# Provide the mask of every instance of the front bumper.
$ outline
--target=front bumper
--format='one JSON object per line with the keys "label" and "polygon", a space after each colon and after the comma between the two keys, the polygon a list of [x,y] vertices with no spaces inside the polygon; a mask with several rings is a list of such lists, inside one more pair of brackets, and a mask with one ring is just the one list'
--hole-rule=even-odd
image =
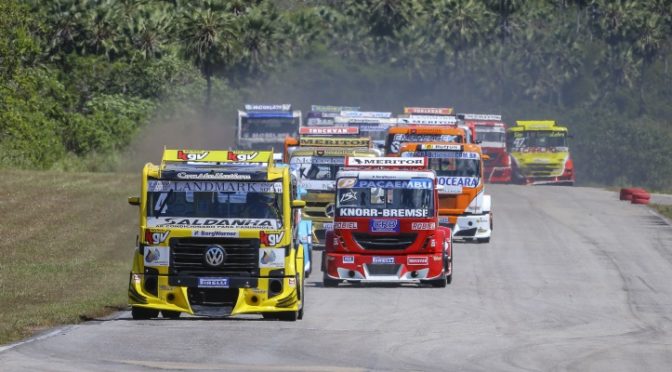
{"label": "front bumper", "polygon": [[487,213],[480,215],[469,215],[457,216],[456,222],[453,224],[450,223],[448,217],[442,216],[439,218],[441,225],[445,225],[451,227],[453,240],[467,240],[486,239],[490,238],[492,233],[491,224],[491,215]]}
{"label": "front bumper", "polygon": [[444,272],[445,263],[443,261],[445,257],[442,253],[398,255],[388,255],[329,253],[325,253],[326,274],[329,278],[339,280],[346,280],[350,282],[386,282],[401,283],[410,282],[415,283],[426,280],[439,278]]}
{"label": "front bumper", "polygon": [[[297,289],[299,285],[295,277],[276,277],[242,278],[230,277],[228,288],[198,288],[199,278],[186,276],[150,275],[131,273],[129,283],[129,305],[159,310],[177,311],[200,316],[224,316],[273,312],[279,312],[298,311],[301,306]],[[281,283],[281,290],[276,293],[270,291],[272,281]]]}

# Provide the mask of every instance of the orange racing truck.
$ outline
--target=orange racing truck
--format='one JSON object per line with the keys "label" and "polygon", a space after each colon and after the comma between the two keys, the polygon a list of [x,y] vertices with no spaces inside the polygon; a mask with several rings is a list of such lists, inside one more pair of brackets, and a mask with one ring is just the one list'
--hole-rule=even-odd
{"label": "orange racing truck", "polygon": [[339,172],[336,179],[336,212],[332,231],[328,231],[323,263],[323,283],[325,287],[334,287],[343,282],[371,282],[424,283],[443,288],[452,281],[452,250],[450,229],[439,225],[437,209],[438,200],[436,174],[426,168],[426,158],[374,157],[347,157],[346,167]]}
{"label": "orange racing truck", "polygon": [[434,142],[430,143],[409,143],[402,146],[401,157],[427,157],[430,169],[434,170],[437,174],[437,182],[439,186],[439,207],[440,223],[451,228],[454,239],[481,242],[489,242],[492,234],[492,223],[491,200],[490,195],[486,195],[483,179],[483,160],[488,156],[482,155],[480,146],[473,144],[443,143]]}
{"label": "orange racing truck", "polygon": [[385,150],[386,156],[398,156],[402,145],[406,143],[433,142],[447,142],[466,143],[467,138],[465,130],[461,128],[446,126],[407,125],[389,128],[385,145]]}

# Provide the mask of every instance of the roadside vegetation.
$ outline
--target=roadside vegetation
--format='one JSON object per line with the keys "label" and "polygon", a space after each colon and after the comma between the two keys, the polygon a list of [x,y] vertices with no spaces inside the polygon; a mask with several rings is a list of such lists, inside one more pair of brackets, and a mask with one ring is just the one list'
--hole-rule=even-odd
{"label": "roadside vegetation", "polygon": [[672,205],[655,204],[651,204],[650,207],[651,207],[659,213],[667,218],[672,220]]}
{"label": "roadside vegetation", "polygon": [[124,174],[5,170],[0,178],[0,214],[4,217],[0,229],[0,295],[0,345],[59,324],[78,322],[89,317],[100,316],[126,306],[129,270],[137,232],[137,210],[126,203],[126,197],[138,192],[139,184],[138,177]]}

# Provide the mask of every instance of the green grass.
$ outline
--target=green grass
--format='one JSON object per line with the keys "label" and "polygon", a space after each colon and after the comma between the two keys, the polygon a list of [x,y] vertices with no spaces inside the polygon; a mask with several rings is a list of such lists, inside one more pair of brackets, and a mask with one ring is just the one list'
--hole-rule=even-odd
{"label": "green grass", "polygon": [[650,205],[650,206],[662,215],[670,219],[672,219],[672,205],[651,204]]}
{"label": "green grass", "polygon": [[3,220],[0,226],[0,287],[0,344],[11,342],[56,325],[77,322],[83,319],[100,316],[125,305],[128,278],[137,230],[137,209],[128,205],[125,198],[140,191],[138,175],[124,174],[47,172],[4,170],[0,182],[0,214]]}

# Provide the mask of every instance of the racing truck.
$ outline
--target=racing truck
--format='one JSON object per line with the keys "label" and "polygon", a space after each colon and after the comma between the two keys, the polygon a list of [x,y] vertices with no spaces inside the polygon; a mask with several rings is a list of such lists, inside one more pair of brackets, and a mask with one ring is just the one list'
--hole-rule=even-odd
{"label": "racing truck", "polygon": [[484,178],[486,182],[493,183],[510,183],[512,175],[511,160],[506,148],[506,125],[502,122],[501,115],[479,114],[458,114],[458,117],[463,120],[470,127],[474,129],[475,135],[475,142],[480,144],[484,155],[488,155],[489,159],[484,161]]}
{"label": "racing truck", "polygon": [[446,142],[467,143],[466,131],[462,128],[442,126],[409,125],[390,128],[387,134],[387,138],[385,146],[385,152],[387,156],[398,156],[402,145],[406,143],[429,142],[435,141],[440,142]]}
{"label": "racing truck", "polygon": [[558,126],[555,121],[517,121],[516,125],[507,129],[507,147],[512,159],[512,182],[520,184],[535,185],[545,184],[566,185],[573,185],[575,181],[574,167],[567,142],[568,132],[567,128]]}
{"label": "racing truck", "polygon": [[237,137],[237,147],[245,149],[254,149],[267,150],[272,148],[281,149],[286,136],[296,136],[299,128],[302,124],[302,118],[301,111],[297,110],[292,110],[291,104],[245,104],[245,110],[238,110]]}
{"label": "racing truck", "polygon": [[133,319],[150,319],[161,315],[165,318],[177,318],[182,313],[211,317],[222,317],[243,314],[261,314],[266,318],[294,321],[303,317],[304,305],[304,261],[303,250],[297,238],[295,210],[305,206],[305,201],[293,199],[296,186],[286,166],[275,167],[272,152],[166,149],[159,165],[148,163],[143,167],[140,196],[129,197],[130,204],[139,206],[139,232],[130,275],[128,295]]}
{"label": "racing truck", "polygon": [[439,189],[439,221],[442,226],[448,226],[452,232],[454,240],[474,241],[484,243],[489,242],[492,234],[492,224],[491,199],[490,195],[486,195],[483,180],[483,161],[487,156],[482,155],[480,146],[473,144],[443,143],[413,143],[405,144],[401,150],[401,157],[428,157],[429,168],[436,172]]}
{"label": "racing truck", "polygon": [[371,138],[373,142],[373,147],[382,151],[384,147],[386,134],[388,129],[397,125],[397,118],[392,117],[392,112],[354,111],[341,111],[340,115],[334,118],[334,125],[338,127],[358,127],[360,135],[367,136]]}
{"label": "racing truck", "polygon": [[446,127],[454,127],[463,128],[465,132],[465,143],[473,143],[475,134],[473,128],[464,123],[459,117],[453,114],[453,108],[408,107],[404,107],[404,113],[398,117],[398,123],[401,125],[420,125]]}
{"label": "racing truck", "polygon": [[452,244],[450,228],[440,226],[438,219],[438,202],[436,172],[426,169],[426,158],[376,157],[347,157],[345,168],[339,171],[336,178],[336,207],[333,229],[328,232],[323,260],[323,286],[334,287],[343,282],[371,282],[424,283],[443,288],[452,281]]}
{"label": "racing truck", "polygon": [[[289,164],[292,169],[298,171],[300,180],[299,187],[303,194],[302,199],[306,201],[306,206],[303,210],[303,219],[312,221],[314,234],[316,238],[314,242],[314,248],[320,248],[324,247],[325,232],[331,228],[334,216],[334,202],[335,179],[337,171],[344,166],[345,157],[354,155],[366,157],[380,155],[378,150],[370,148],[370,137],[352,137],[348,138],[328,137],[317,137],[301,136],[299,145],[288,149]],[[310,128],[338,131],[344,128]],[[353,134],[357,134],[357,128],[353,128]],[[325,134],[320,130],[318,134]]]}
{"label": "racing truck", "polygon": [[360,107],[341,106],[319,105],[311,105],[311,111],[307,112],[307,117],[305,123],[306,126],[333,126],[335,122],[334,118],[339,115],[341,111],[359,111]]}

